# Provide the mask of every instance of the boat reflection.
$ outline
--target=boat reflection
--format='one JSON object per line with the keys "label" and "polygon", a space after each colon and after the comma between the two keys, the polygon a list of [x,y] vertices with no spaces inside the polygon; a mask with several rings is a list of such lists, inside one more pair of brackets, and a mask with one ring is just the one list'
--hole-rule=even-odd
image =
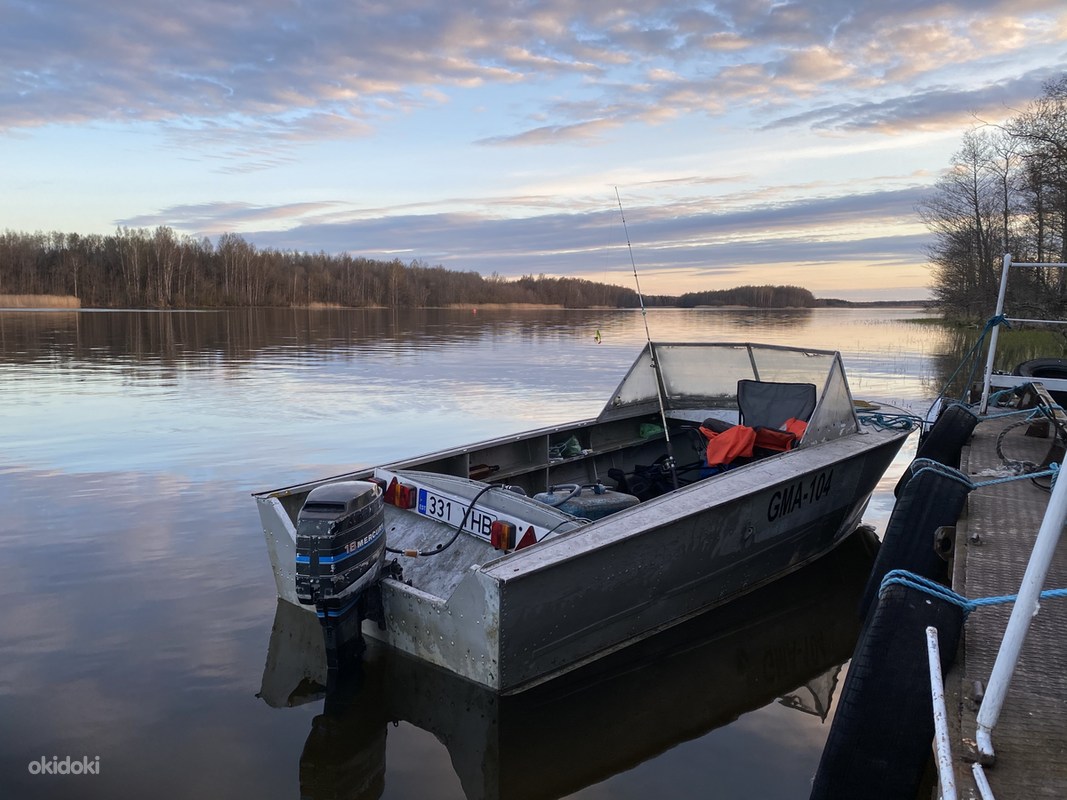
{"label": "boat reflection", "polygon": [[370,640],[362,664],[327,689],[322,637],[314,618],[280,600],[259,697],[276,708],[323,700],[323,713],[315,717],[300,758],[300,789],[302,798],[379,798],[385,790],[387,726],[402,720],[429,732],[445,745],[465,794],[471,800],[498,798],[556,798],[597,783],[773,702],[826,719],[841,666],[849,658],[858,633],[857,604],[879,543],[868,529],[861,529],[820,561],[747,596],[554,680],[516,695],[503,696]]}

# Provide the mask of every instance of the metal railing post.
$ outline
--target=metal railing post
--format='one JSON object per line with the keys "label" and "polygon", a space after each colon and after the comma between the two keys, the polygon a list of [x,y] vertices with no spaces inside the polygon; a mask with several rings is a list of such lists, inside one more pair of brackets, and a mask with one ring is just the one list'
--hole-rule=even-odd
{"label": "metal railing post", "polygon": [[[991,384],[991,379],[999,334],[999,324],[993,326],[989,343],[987,359],[983,380],[983,387],[979,410],[980,415],[987,413]],[[1012,257],[1010,253],[1005,253],[1003,257],[1003,264],[996,308],[994,317],[999,317],[1003,314],[1007,288],[1008,275],[1012,262]]]}
{"label": "metal railing post", "polygon": [[976,762],[972,766],[972,774],[981,800],[995,800],[992,790],[981,764]]}
{"label": "metal railing post", "polygon": [[926,632],[933,712],[935,727],[935,744],[941,793],[941,800],[956,800],[957,796],[947,719],[948,715],[945,701],[939,649],[938,634],[936,627],[928,625]]}
{"label": "metal railing post", "polygon": [[990,733],[997,721],[1023,644],[1031,621],[1039,608],[1039,596],[1067,516],[1067,477],[1056,481],[1029,560],[1020,587],[977,717],[976,739],[980,756],[992,760],[995,756]]}

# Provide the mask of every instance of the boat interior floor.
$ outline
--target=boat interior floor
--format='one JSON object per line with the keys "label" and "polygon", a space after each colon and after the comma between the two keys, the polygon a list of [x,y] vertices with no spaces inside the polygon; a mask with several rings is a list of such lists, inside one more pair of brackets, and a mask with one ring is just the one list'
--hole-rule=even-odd
{"label": "boat interior floor", "polygon": [[[526,453],[529,443],[522,439],[471,452],[465,461],[447,464],[416,464],[401,473],[423,480],[491,512],[504,510],[514,502],[526,507],[514,516],[530,518],[531,514],[549,514],[548,519],[537,522],[560,534],[588,524],[589,520],[538,502],[533,496],[559,486],[601,486],[645,502],[680,487],[711,478],[729,469],[708,467],[706,457],[708,437],[701,429],[728,430],[736,423],[720,411],[716,417],[704,412],[696,419],[671,419],[670,443],[676,465],[673,474],[668,464],[668,444],[658,417],[631,421],[629,438],[620,437],[618,421],[607,430],[596,424],[559,430],[545,449],[550,457],[521,468],[515,462],[517,453]],[[483,565],[504,555],[483,537],[456,534],[456,527],[387,504],[386,509],[387,542],[392,549],[419,553],[418,557],[400,558],[405,582],[438,598],[447,598],[473,565]],[[491,483],[456,474],[458,465],[471,474],[470,464],[477,464],[479,473],[490,467],[494,491],[480,493]],[[737,458],[730,469],[775,454],[770,451],[755,451],[751,457]]]}

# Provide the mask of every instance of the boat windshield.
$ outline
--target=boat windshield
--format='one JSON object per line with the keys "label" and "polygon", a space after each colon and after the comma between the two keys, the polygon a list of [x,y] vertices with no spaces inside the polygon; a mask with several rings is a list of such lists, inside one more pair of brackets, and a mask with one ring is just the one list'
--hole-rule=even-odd
{"label": "boat windshield", "polygon": [[[809,425],[810,432],[806,439],[823,440],[854,431],[856,424],[852,399],[837,352],[743,343],[654,343],[644,349],[611,397],[600,418],[610,419],[658,411],[657,372],[661,375],[664,393],[663,402],[667,410],[737,408],[737,381],[744,379],[768,382],[811,383],[816,387],[817,406]],[[657,360],[654,368],[652,352]]]}

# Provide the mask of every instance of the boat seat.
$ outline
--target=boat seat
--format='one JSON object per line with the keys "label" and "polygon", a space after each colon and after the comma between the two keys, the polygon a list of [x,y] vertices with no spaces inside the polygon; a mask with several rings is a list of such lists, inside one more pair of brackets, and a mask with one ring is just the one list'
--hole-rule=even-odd
{"label": "boat seat", "polygon": [[786,420],[793,418],[805,422],[809,421],[816,404],[816,386],[811,383],[798,383],[770,382],[741,379],[737,385],[737,399],[741,424],[754,428],[781,429]]}

